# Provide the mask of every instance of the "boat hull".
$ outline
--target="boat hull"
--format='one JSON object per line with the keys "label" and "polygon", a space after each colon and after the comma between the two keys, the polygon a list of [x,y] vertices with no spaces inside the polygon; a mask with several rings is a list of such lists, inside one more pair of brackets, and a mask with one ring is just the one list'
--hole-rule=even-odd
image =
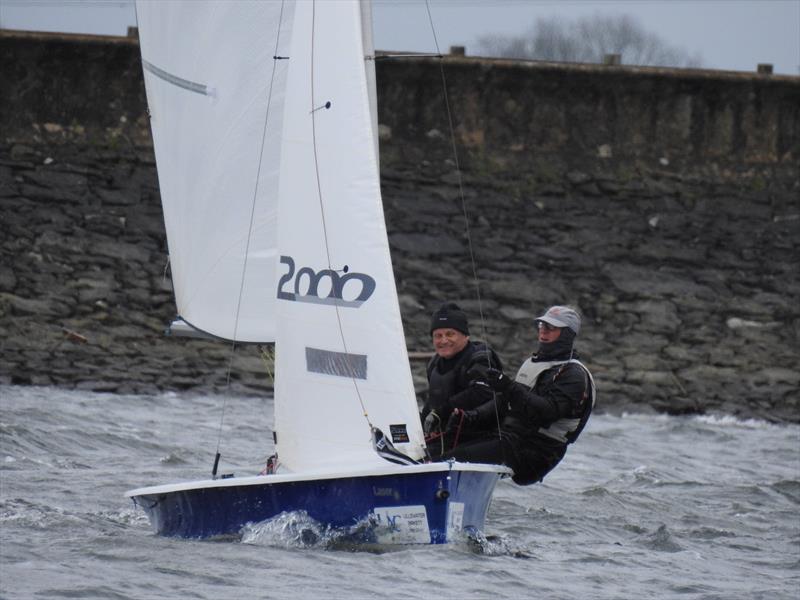
{"label": "boat hull", "polygon": [[200,538],[237,534],[247,525],[268,520],[281,514],[301,511],[325,527],[344,530],[366,524],[364,542],[409,544],[413,543],[436,544],[445,543],[463,535],[461,531],[482,531],[486,515],[496,483],[507,471],[504,467],[455,463],[434,463],[423,465],[402,466],[353,474],[310,477],[275,475],[192,482],[134,490],[126,494],[146,512],[156,533],[164,536]]}

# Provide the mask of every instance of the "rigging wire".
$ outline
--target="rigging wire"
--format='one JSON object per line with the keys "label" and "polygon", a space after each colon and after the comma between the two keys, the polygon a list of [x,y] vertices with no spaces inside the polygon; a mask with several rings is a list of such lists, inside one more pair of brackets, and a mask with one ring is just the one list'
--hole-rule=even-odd
{"label": "rigging wire", "polygon": [[[281,30],[283,23],[284,1],[282,0],[278,21],[272,70],[269,84],[262,136],[252,201],[243,262],[241,278],[234,321],[234,329],[229,356],[226,378],[226,392],[230,391],[231,376],[236,348],[236,344],[241,307],[245,284],[249,251],[252,237],[254,219],[261,172],[263,163],[272,97],[273,86],[277,68],[277,62],[280,58],[278,52]],[[217,470],[220,454],[220,448],[222,433],[228,398],[227,392],[223,400],[222,412],[220,418],[214,464],[212,471],[212,478],[216,478]]]}
{"label": "rigging wire", "polygon": [[[469,216],[464,193],[463,177],[458,156],[452,113],[447,90],[447,82],[444,67],[443,60],[430,7],[430,0],[425,0],[426,8],[437,54],[439,58],[439,64],[443,91],[443,95],[447,116],[453,155],[457,177],[461,206],[465,225],[465,229],[475,291],[478,304],[479,314],[483,339],[487,340],[487,329],[484,315],[482,298],[476,264],[474,249],[471,236]],[[497,394],[493,392],[495,415],[497,425],[498,437],[500,437],[500,419],[497,404]],[[492,368],[491,359],[491,352],[487,352],[487,367]]]}

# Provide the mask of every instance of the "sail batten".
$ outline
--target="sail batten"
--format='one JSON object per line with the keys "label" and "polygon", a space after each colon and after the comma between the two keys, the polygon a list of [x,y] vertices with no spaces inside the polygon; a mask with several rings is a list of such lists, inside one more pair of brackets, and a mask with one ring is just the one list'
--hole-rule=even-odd
{"label": "sail batten", "polygon": [[190,81],[168,72],[160,68],[145,60],[142,61],[143,68],[163,80],[167,82],[187,90],[204,95],[209,95],[209,89],[206,85]]}

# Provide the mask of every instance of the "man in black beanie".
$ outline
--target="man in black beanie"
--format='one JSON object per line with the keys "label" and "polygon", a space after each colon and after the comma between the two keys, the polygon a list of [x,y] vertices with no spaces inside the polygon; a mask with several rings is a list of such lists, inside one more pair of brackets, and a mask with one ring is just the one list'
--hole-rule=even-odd
{"label": "man in black beanie", "polygon": [[[489,369],[502,371],[502,364],[495,352],[484,343],[470,341],[467,316],[456,303],[450,302],[444,304],[432,315],[430,329],[435,355],[428,364],[427,371],[429,387],[428,397],[420,415],[431,455],[437,457],[453,447],[453,431],[448,433],[447,424],[454,409],[471,410],[488,403],[493,405],[495,394],[486,381],[486,374]],[[480,436],[479,432],[471,430],[465,426],[463,433],[459,430],[461,441]]]}

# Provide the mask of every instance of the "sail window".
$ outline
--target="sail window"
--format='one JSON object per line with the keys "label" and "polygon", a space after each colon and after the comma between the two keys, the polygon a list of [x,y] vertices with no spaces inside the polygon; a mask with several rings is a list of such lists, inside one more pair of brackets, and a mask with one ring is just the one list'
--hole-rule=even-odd
{"label": "sail window", "polygon": [[367,356],[363,355],[329,351],[325,350],[306,347],[306,356],[307,370],[310,372],[366,380],[367,378]]}

